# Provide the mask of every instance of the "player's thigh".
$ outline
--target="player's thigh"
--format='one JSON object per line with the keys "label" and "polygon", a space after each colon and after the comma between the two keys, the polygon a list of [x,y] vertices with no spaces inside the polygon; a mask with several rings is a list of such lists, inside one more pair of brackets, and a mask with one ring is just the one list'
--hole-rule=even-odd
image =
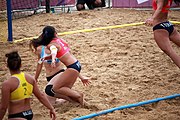
{"label": "player's thigh", "polygon": [[52,78],[52,80],[55,79],[54,83],[53,84],[53,90],[54,88],[57,89],[63,87],[70,87],[74,84],[76,80],[79,75],[79,72],[73,69],[69,68],[67,68],[63,73],[59,74]]}
{"label": "player's thigh", "polygon": [[166,30],[162,29],[158,30],[155,30],[154,33],[154,38],[156,42],[160,49],[164,51],[168,51],[172,49],[170,41],[168,32]]}
{"label": "player's thigh", "polygon": [[176,44],[176,45],[180,46],[180,34],[175,28],[173,32],[170,36],[170,40]]}

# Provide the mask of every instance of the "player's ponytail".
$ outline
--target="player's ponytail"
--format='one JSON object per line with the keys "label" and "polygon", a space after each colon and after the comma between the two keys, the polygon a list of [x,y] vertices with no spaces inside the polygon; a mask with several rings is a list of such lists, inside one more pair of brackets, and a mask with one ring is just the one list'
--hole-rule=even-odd
{"label": "player's ponytail", "polygon": [[53,40],[54,37],[55,39],[56,35],[55,36],[56,33],[55,28],[52,26],[46,26],[43,30],[43,32],[39,38],[40,40],[41,38],[41,44],[46,46],[47,45]]}
{"label": "player's ponytail", "polygon": [[29,44],[29,47],[31,51],[35,51],[34,50],[36,51],[38,46],[42,45],[41,44],[41,42],[37,37],[36,39],[32,39]]}

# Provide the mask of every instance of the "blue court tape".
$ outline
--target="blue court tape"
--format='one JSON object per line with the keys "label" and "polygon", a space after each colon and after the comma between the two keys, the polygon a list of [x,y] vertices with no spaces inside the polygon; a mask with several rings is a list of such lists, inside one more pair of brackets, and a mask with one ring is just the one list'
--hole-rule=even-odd
{"label": "blue court tape", "polygon": [[164,100],[171,99],[178,97],[180,97],[180,94],[176,94],[168,96],[167,96],[160,98],[158,98],[154,99],[141,102],[136,103],[134,104],[130,104],[123,106],[113,108],[102,111],[95,113],[90,114],[88,115],[82,116],[78,118],[74,118],[71,120],[82,120],[95,117],[96,116],[102,115],[105,114],[118,110],[122,110],[123,109],[135,107],[143,105],[152,103],[157,102]]}

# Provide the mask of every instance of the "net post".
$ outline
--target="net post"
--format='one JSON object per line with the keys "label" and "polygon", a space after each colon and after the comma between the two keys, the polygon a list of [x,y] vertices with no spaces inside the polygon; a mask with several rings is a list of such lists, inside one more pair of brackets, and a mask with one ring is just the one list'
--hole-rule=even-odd
{"label": "net post", "polygon": [[11,0],[6,0],[7,2],[7,11],[8,25],[8,41],[11,42],[13,41],[12,28],[12,22],[11,9]]}
{"label": "net post", "polygon": [[50,0],[46,0],[46,13],[50,13]]}

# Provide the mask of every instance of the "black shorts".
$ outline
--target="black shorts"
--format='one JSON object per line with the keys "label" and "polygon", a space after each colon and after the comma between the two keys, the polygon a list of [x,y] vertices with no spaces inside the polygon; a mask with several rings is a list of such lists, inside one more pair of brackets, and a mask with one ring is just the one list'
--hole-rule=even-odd
{"label": "black shorts", "polygon": [[79,73],[81,70],[81,65],[79,61],[76,61],[76,62],[66,67],[68,68],[72,68],[78,71]]}
{"label": "black shorts", "polygon": [[9,120],[11,118],[25,118],[27,120],[32,120],[33,116],[33,113],[31,109],[29,110],[18,113],[14,114],[9,114],[8,116]]}
{"label": "black shorts", "polygon": [[171,35],[172,31],[173,33],[174,28],[173,24],[168,21],[164,22],[158,24],[153,27],[153,31],[157,30],[158,29],[164,29],[168,31],[169,35]]}
{"label": "black shorts", "polygon": [[65,71],[66,70],[62,69],[61,70],[54,74],[54,75],[47,77],[46,78],[48,82],[56,75],[60,73]]}
{"label": "black shorts", "polygon": [[45,89],[45,93],[50,96],[54,97],[55,93],[53,89],[52,90],[53,86],[54,85],[47,85]]}

